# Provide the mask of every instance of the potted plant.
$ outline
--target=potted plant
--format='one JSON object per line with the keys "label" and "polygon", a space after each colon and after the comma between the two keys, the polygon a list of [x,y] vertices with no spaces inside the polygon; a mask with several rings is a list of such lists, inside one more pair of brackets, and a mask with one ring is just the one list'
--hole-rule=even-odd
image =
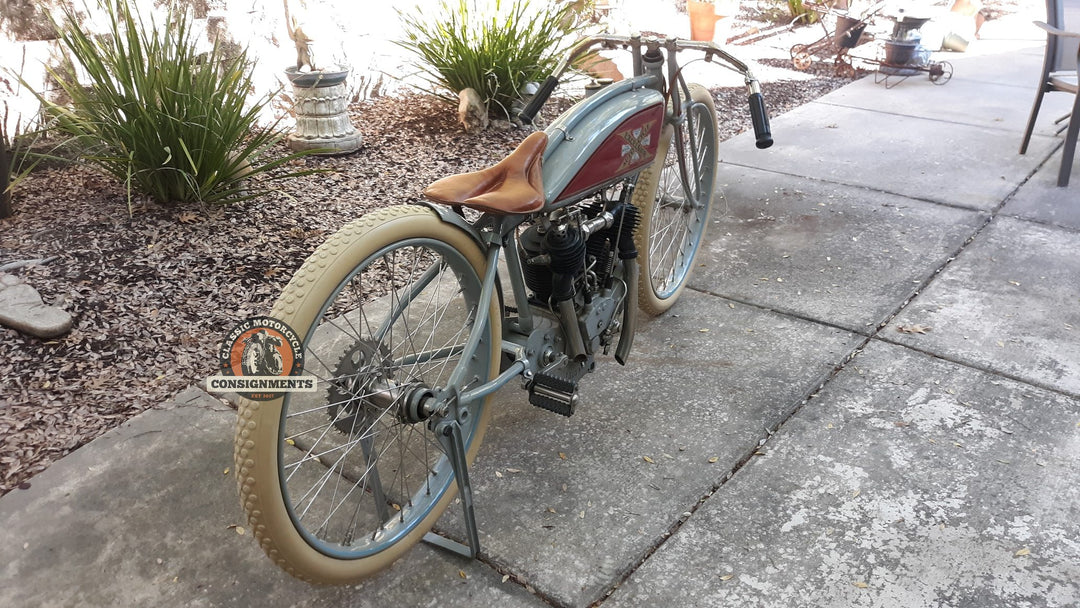
{"label": "potted plant", "polygon": [[295,66],[286,67],[285,74],[291,84],[294,96],[295,128],[287,137],[288,146],[295,151],[314,150],[324,154],[346,154],[358,150],[362,144],[362,135],[352,124],[347,112],[349,94],[346,83],[348,69],[319,69],[314,65],[310,43],[314,41],[304,32],[302,26],[290,16],[288,0],[283,0],[287,32],[296,47],[297,59]]}

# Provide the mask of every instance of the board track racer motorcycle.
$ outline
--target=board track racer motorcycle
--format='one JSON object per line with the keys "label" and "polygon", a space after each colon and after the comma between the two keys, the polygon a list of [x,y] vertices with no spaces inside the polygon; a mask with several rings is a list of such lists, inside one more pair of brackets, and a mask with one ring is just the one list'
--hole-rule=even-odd
{"label": "board track racer motorcycle", "polygon": [[[429,203],[385,208],[351,222],[321,245],[294,275],[272,309],[272,316],[290,325],[302,340],[304,373],[317,377],[317,390],[264,401],[242,400],[235,435],[235,460],[240,495],[253,533],[269,557],[294,576],[313,582],[344,583],[366,577],[390,565],[421,539],[474,558],[479,548],[468,469],[483,439],[492,409],[491,394],[513,381],[520,382],[533,404],[565,417],[576,412],[579,383],[608,352],[621,364],[628,362],[636,328],[636,308],[658,315],[672,306],[686,284],[708,223],[717,170],[717,115],[709,91],[684,82],[677,55],[688,50],[744,75],[758,148],[773,143],[760,87],[747,65],[712,43],[637,36],[598,36],[579,41],[520,114],[521,121],[530,123],[573,61],[598,47],[632,52],[634,76],[598,89],[526,139],[509,156],[485,170],[442,178],[424,190]],[[467,531],[463,543],[429,532],[456,494],[460,496]]]}

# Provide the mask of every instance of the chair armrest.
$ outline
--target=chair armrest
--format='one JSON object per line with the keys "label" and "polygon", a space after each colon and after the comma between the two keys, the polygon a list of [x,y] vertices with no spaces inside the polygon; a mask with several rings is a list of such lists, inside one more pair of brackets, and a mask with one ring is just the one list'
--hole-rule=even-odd
{"label": "chair armrest", "polygon": [[1073,32],[1064,30],[1051,26],[1044,22],[1039,21],[1035,21],[1034,24],[1052,35],[1067,38],[1076,38],[1080,39],[1080,32]]}

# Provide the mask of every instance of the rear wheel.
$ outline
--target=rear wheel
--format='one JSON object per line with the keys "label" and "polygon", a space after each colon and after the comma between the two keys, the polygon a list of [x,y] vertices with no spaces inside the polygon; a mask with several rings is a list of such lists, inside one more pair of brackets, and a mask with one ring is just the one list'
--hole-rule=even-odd
{"label": "rear wheel", "polygon": [[[415,406],[421,396],[444,389],[457,368],[464,379],[450,390],[461,392],[496,376],[501,327],[496,298],[488,310],[481,342],[473,354],[463,350],[476,321],[486,260],[482,249],[464,232],[441,221],[431,209],[415,206],[387,208],[349,224],[321,246],[300,268],[275,305],[272,316],[289,324],[303,340],[305,372],[318,378],[316,393],[292,393],[274,401],[242,402],[235,438],[235,457],[241,496],[252,530],[267,554],[292,575],[312,582],[343,583],[366,577],[388,566],[428,532],[457,491],[452,467],[433,432],[440,415],[423,414]],[[469,462],[476,455],[490,415],[482,400],[455,407]]]}
{"label": "rear wheel", "polygon": [[[656,161],[641,173],[634,195],[634,204],[641,210],[642,222],[635,236],[642,274],[639,284],[639,306],[649,314],[657,315],[670,308],[679,297],[691,273],[694,261],[706,229],[714,195],[716,176],[718,139],[715,107],[710,92],[700,85],[689,85],[689,105],[683,123],[676,128],[667,125],[662,132]],[[685,175],[679,161],[680,153],[685,161]]]}

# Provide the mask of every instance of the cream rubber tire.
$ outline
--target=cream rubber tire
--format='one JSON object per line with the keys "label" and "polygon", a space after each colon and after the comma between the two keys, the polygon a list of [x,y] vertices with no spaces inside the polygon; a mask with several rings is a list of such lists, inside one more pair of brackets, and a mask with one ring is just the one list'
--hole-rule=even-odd
{"label": "cream rubber tire", "polygon": [[[298,503],[308,496],[291,497],[284,467],[321,466],[333,473],[335,469],[309,458],[315,447],[293,464],[298,440],[288,444],[282,425],[288,422],[290,400],[288,396],[270,401],[241,400],[235,433],[234,454],[239,492],[252,532],[267,556],[296,578],[315,583],[343,584],[365,578],[389,566],[425,535],[457,494],[457,486],[446,458],[432,449],[420,482],[401,482],[401,505],[384,492],[378,473],[388,452],[364,453],[363,487],[351,489],[352,500],[374,502],[381,515],[369,516],[379,524],[370,536],[379,536],[389,507],[393,537],[372,549],[351,554],[352,536],[342,546],[318,537],[320,530],[305,528]],[[336,319],[348,317],[331,317],[329,311],[355,275],[383,260],[377,254],[401,243],[416,242],[446,253],[446,259],[454,260],[455,277],[468,283],[467,290],[475,294],[486,268],[486,257],[476,241],[461,229],[441,221],[432,209],[421,206],[400,206],[380,210],[348,224],[319,247],[299,269],[276,302],[270,315],[292,326],[309,350],[316,341],[315,331],[337,330]],[[408,425],[392,419],[395,405],[375,413],[372,398],[356,397],[353,412],[345,412],[347,405],[327,405],[330,416],[321,437],[347,437],[336,450],[354,450],[365,438],[353,439],[340,429],[370,417],[384,425],[398,425],[398,438],[387,431],[388,442],[419,441],[427,452],[430,447],[423,423]],[[477,360],[474,379],[477,384],[493,379],[498,372],[501,337],[501,317],[496,294],[487,315],[489,332],[470,361]],[[468,461],[473,462],[491,415],[486,402],[468,405],[470,418],[465,429]],[[345,347],[345,353],[368,356],[368,365],[349,369],[355,383],[376,377],[372,369],[389,361],[390,354],[372,347]],[[318,382],[324,393],[340,398],[342,379],[332,378]],[[420,483],[416,496],[431,501],[413,510],[411,483]],[[369,498],[378,483],[380,500]],[[364,321],[366,301],[357,307]],[[317,496],[329,482],[324,480],[318,490],[311,486]],[[333,371],[340,375],[348,356]],[[334,506],[326,517],[328,522],[340,507]],[[407,311],[388,317],[403,318],[412,313]],[[340,456],[342,473],[345,469],[345,455]],[[397,469],[405,470],[404,456]],[[379,379],[392,375],[384,369]],[[436,275],[442,280],[445,265]],[[314,362],[307,357],[305,368]]]}
{"label": "cream rubber tire", "polygon": [[640,174],[632,201],[641,211],[641,222],[635,234],[641,272],[639,283],[639,307],[650,315],[658,315],[668,310],[679,298],[690,276],[708,224],[715,192],[718,141],[715,105],[709,91],[700,85],[692,84],[688,86],[692,105],[684,123],[680,126],[688,170],[688,184],[683,182],[677,160],[675,129],[672,125],[664,125],[655,162]]}

